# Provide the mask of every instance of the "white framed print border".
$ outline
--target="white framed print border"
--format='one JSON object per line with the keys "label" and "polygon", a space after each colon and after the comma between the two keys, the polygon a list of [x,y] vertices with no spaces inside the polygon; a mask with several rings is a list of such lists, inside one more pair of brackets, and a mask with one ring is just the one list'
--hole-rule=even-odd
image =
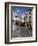
{"label": "white framed print border", "polygon": [[24,3],[16,2],[5,2],[5,44],[9,44],[13,43],[11,44],[16,43],[26,43],[33,42],[37,42],[37,4]]}

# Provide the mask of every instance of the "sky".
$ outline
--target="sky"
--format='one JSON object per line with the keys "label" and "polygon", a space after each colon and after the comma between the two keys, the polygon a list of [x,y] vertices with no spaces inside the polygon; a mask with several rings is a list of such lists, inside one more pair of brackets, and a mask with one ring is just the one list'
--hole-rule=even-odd
{"label": "sky", "polygon": [[26,15],[28,11],[32,11],[32,8],[26,7],[15,6],[11,6],[12,13],[14,10],[15,14],[22,16],[22,14],[24,14],[25,13]]}

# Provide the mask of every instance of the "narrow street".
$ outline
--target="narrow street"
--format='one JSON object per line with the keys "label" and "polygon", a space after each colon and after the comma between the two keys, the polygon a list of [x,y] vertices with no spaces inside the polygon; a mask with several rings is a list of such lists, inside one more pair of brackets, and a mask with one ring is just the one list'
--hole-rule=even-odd
{"label": "narrow street", "polygon": [[[32,30],[27,29],[29,28],[19,26],[15,24],[13,24],[12,31],[11,30],[12,34],[12,37],[31,37],[32,35]],[[13,28],[14,28],[14,29],[13,30]]]}

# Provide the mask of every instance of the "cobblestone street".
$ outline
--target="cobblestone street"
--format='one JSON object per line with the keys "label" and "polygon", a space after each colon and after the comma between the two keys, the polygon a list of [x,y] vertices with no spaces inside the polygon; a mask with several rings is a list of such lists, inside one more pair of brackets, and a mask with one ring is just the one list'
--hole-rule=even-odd
{"label": "cobblestone street", "polygon": [[[32,30],[27,29],[29,28],[19,26],[14,24],[13,25],[11,33],[12,31],[12,37],[31,37],[32,35]],[[13,28],[14,28],[14,29],[13,30]]]}

